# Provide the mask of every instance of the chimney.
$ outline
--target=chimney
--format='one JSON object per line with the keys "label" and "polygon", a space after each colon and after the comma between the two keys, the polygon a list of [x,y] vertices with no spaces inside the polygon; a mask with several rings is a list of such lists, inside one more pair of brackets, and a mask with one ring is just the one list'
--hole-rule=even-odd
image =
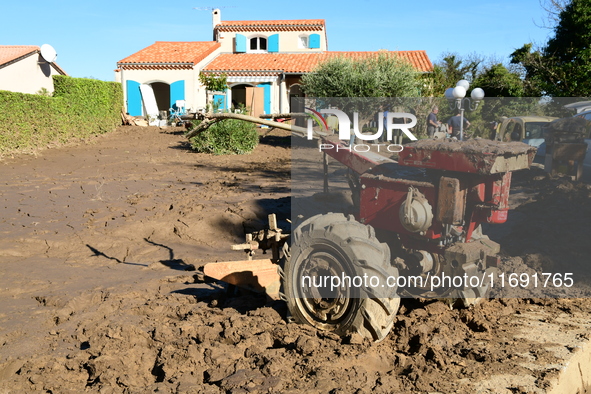
{"label": "chimney", "polygon": [[212,17],[213,27],[215,30],[215,28],[221,21],[221,13],[220,9],[214,9],[212,12]]}
{"label": "chimney", "polygon": [[216,26],[221,23],[221,13],[220,9],[214,9],[212,12],[212,20],[213,36],[213,40],[215,41],[219,41],[218,38],[218,34],[216,34]]}

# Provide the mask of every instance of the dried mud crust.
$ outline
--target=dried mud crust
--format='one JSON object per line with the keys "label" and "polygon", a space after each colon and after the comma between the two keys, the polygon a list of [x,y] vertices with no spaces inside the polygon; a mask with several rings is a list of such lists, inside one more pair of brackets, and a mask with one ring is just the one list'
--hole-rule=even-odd
{"label": "dried mud crust", "polygon": [[[285,321],[285,303],[268,304],[264,298],[252,295],[226,297],[222,284],[206,282],[197,267],[205,262],[241,258],[227,246],[242,239],[244,231],[262,224],[268,211],[289,213],[289,140],[281,132],[271,131],[251,156],[204,156],[188,151],[182,134],[150,128],[123,128],[90,144],[41,152],[38,157],[18,157],[1,163],[0,236],[0,392],[104,392],[127,393],[152,391],[175,393],[342,393],[474,392],[515,393],[544,392],[561,367],[560,353],[576,352],[576,346],[559,339],[531,335],[536,326],[545,334],[568,335],[588,341],[591,312],[589,299],[503,299],[486,301],[471,309],[452,310],[441,301],[403,300],[390,334],[380,344],[371,344],[355,335],[342,337]],[[585,236],[570,239],[567,250],[547,240],[584,230],[586,211],[589,207],[587,185],[526,171],[515,173],[514,215],[519,219],[495,236],[504,245],[504,264],[517,264],[537,271],[543,258],[560,267],[564,252],[573,256],[589,247]],[[516,379],[495,380],[500,376]]]}
{"label": "dried mud crust", "polygon": [[477,138],[463,141],[453,139],[437,140],[421,140],[406,145],[404,150],[399,154],[401,164],[422,167],[457,171],[460,167],[462,172],[467,171],[483,175],[503,173],[528,168],[534,159],[536,148],[520,142],[503,142]]}
{"label": "dried mud crust", "polygon": [[532,150],[532,146],[519,142],[504,142],[488,140],[488,139],[475,138],[464,141],[455,140],[451,139],[437,140],[428,139],[422,140],[405,145],[409,147],[413,147],[420,150],[434,150],[452,152],[459,152],[480,154],[484,152],[501,155],[514,155],[526,153]]}
{"label": "dried mud crust", "polygon": [[[558,362],[553,350],[557,344],[542,344],[513,335],[519,331],[515,318],[518,314],[539,313],[549,322],[565,318],[580,318],[589,307],[588,300],[524,301],[514,299],[485,302],[472,310],[450,310],[445,303],[404,300],[391,334],[379,344],[372,344],[356,336],[341,337],[306,326],[285,323],[283,304],[265,305],[264,298],[252,296],[204,300],[180,293],[169,293],[164,280],[159,288],[122,292],[88,292],[72,299],[63,308],[50,308],[49,315],[60,321],[45,332],[43,348],[34,356],[26,358],[11,357],[2,366],[1,388],[19,392],[46,391],[135,392],[140,391],[212,393],[242,392],[265,393],[333,392],[390,393],[423,392],[476,392],[475,384],[502,374],[535,375],[535,388],[544,389],[557,370],[545,371],[542,366]],[[489,392],[536,392],[515,385]],[[196,280],[189,276],[168,279],[190,285]]]}

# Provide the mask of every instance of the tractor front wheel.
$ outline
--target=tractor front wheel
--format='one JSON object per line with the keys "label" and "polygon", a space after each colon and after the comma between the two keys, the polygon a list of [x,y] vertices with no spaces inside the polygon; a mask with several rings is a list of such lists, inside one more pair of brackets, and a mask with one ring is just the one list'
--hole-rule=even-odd
{"label": "tractor front wheel", "polygon": [[357,222],[352,215],[347,216],[336,213],[315,216],[303,222],[291,235],[291,249],[286,242],[281,263],[284,293],[291,315],[296,322],[311,325],[319,329],[331,331],[343,336],[355,332],[376,342],[384,339],[390,331],[400,303],[396,288],[387,277],[398,277],[398,270],[390,264],[390,252],[387,245],[378,241],[372,227]]}

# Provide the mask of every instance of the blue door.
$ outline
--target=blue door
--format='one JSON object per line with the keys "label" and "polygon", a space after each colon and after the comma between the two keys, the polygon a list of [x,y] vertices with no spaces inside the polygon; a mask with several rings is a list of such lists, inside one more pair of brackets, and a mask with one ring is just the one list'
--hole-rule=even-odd
{"label": "blue door", "polygon": [[224,94],[214,94],[213,99],[213,108],[214,112],[220,112],[224,109],[226,108],[226,95]]}
{"label": "blue door", "polygon": [[264,110],[265,114],[270,114],[271,112],[271,99],[272,91],[271,87],[272,87],[271,83],[261,83],[257,86],[262,87],[263,87],[264,91]]}
{"label": "blue door", "polygon": [[126,80],[127,102],[127,112],[132,116],[142,116],[142,105],[140,89],[140,83],[132,80]]}
{"label": "blue door", "polygon": [[176,103],[177,100],[185,100],[185,82],[184,80],[180,80],[175,82],[170,85],[170,108],[177,110]]}

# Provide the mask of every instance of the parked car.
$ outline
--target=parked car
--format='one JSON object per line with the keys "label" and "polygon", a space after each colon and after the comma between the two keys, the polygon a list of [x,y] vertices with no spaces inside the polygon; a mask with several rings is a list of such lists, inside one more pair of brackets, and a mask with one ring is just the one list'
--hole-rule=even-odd
{"label": "parked car", "polygon": [[540,116],[519,116],[505,119],[500,125],[495,139],[501,141],[509,142],[510,141],[521,141],[537,148],[538,149],[536,154],[539,156],[545,156],[544,126],[558,118],[554,117]]}

